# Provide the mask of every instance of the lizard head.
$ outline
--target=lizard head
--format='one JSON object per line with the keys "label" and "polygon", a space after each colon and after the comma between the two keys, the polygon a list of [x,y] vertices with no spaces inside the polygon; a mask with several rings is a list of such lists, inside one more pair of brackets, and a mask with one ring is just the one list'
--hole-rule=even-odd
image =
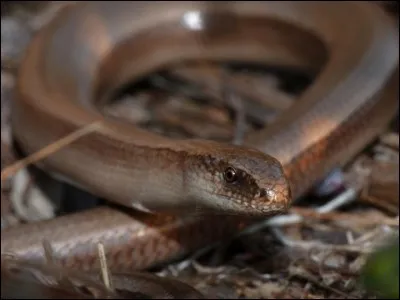
{"label": "lizard head", "polygon": [[200,211],[211,211],[229,214],[248,215],[271,215],[284,212],[288,210],[291,200],[290,186],[279,161],[273,157],[260,151],[246,147],[229,145],[206,141],[196,141],[193,145],[199,146],[189,154],[186,159],[184,177],[184,187],[187,195],[196,201],[196,208]]}

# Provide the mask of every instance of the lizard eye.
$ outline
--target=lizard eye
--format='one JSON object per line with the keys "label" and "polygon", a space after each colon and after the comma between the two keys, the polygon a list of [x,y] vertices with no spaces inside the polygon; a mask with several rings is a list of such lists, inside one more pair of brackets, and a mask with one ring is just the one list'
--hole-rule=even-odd
{"label": "lizard eye", "polygon": [[238,177],[235,169],[231,167],[228,167],[224,172],[224,176],[225,180],[229,183],[232,183],[236,181]]}

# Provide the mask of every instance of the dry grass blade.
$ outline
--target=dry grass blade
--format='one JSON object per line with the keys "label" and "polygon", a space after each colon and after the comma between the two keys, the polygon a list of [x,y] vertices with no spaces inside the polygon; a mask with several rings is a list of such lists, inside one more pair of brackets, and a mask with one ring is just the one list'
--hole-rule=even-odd
{"label": "dry grass blade", "polygon": [[[110,292],[99,283],[86,276],[81,273],[63,268],[46,264],[35,263],[20,259],[2,255],[1,273],[2,293],[2,297],[7,295],[12,298],[26,298],[31,297],[49,299],[87,299],[102,298],[116,295]],[[60,281],[56,278],[61,274],[63,278],[67,278],[67,281]]]}
{"label": "dry grass blade", "polygon": [[102,121],[98,121],[92,123],[77,130],[71,133],[65,137],[49,145],[27,157],[3,169],[1,173],[1,180],[2,182],[9,177],[13,175],[19,170],[48,156],[59,150],[64,147],[72,143],[78,139],[90,133],[95,131],[102,125]]}
{"label": "dry grass blade", "polygon": [[[292,266],[289,268],[289,272],[291,275],[291,277],[297,277],[305,279],[310,282],[320,287],[338,295],[339,295],[345,299],[351,298],[350,297],[350,296],[343,292],[335,288],[329,286],[323,283],[317,278],[311,274],[306,270],[303,268],[299,266]],[[352,297],[356,299],[358,298],[354,297]]]}
{"label": "dry grass blade", "polygon": [[284,245],[288,247],[292,247],[297,248],[295,247],[308,251],[313,249],[320,250],[326,250],[343,252],[347,252],[357,254],[368,254],[372,253],[375,249],[375,245],[365,244],[344,244],[340,245],[332,244],[326,244],[319,241],[309,241],[295,240],[286,236],[279,228],[271,228],[271,231],[280,242]]}
{"label": "dry grass blade", "polygon": [[308,219],[311,218],[322,221],[332,221],[336,222],[345,221],[349,222],[350,219],[354,223],[363,224],[371,226],[376,225],[380,225],[395,226],[399,227],[399,222],[398,218],[390,218],[383,215],[378,218],[372,219],[371,218],[367,219],[362,215],[360,216],[355,214],[342,212],[323,212],[321,213],[311,208],[294,207],[290,210],[294,213]]}
{"label": "dry grass blade", "polygon": [[101,267],[101,271],[102,279],[104,284],[108,290],[113,291],[112,281],[111,280],[110,275],[107,264],[104,248],[104,246],[102,243],[98,243],[98,253]]}

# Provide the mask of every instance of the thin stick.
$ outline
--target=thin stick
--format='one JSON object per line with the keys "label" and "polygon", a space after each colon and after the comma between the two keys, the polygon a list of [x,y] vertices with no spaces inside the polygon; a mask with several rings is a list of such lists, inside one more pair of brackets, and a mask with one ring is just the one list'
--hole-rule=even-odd
{"label": "thin stick", "polygon": [[46,239],[42,239],[42,244],[44,252],[45,257],[48,265],[56,271],[57,275],[54,275],[54,276],[59,284],[63,283],[68,285],[72,287],[73,285],[65,276],[62,269],[58,267],[58,263],[57,263],[55,258],[53,249],[51,243]]}
{"label": "thin stick", "polygon": [[294,207],[290,210],[295,214],[300,215],[303,219],[306,218],[312,218],[320,220],[333,221],[349,221],[353,219],[352,221],[358,224],[365,224],[370,226],[375,225],[380,225],[395,226],[399,227],[399,221],[398,217],[392,218],[387,217],[383,216],[372,219],[365,218],[364,216],[360,216],[349,213],[341,212],[325,212],[321,213],[312,208]]}
{"label": "thin stick", "polygon": [[104,246],[101,242],[97,244],[98,248],[98,252],[101,269],[102,279],[104,284],[109,291],[113,291],[112,283],[107,265],[106,257],[105,255]]}
{"label": "thin stick", "polygon": [[351,245],[345,244],[347,245],[324,244],[320,242],[312,241],[302,241],[294,240],[285,236],[283,232],[278,228],[271,227],[271,231],[278,240],[284,245],[288,247],[296,247],[308,250],[312,249],[325,250],[348,252],[365,254],[369,254],[375,250],[372,246],[364,245]]}
{"label": "thin stick", "polygon": [[[304,219],[304,217],[298,214],[293,213],[286,215],[278,215],[264,221],[251,226],[240,232],[238,236],[246,235],[263,229],[267,227],[284,226],[296,224],[302,222]],[[338,208],[355,200],[357,195],[357,189],[349,188],[342,193],[337,196],[327,203],[315,209],[316,213],[322,214],[330,212]]]}
{"label": "thin stick", "polygon": [[51,265],[52,266],[56,266],[56,262],[54,257],[54,253],[52,247],[50,243],[47,239],[43,239],[42,244],[44,251],[45,257],[47,261],[47,263]]}
{"label": "thin stick", "polygon": [[[296,276],[305,279],[314,284],[329,291],[337,294],[346,299],[348,299],[349,295],[335,288],[329,286],[325,284],[324,283],[309,272],[300,267],[292,266],[291,268],[290,266],[290,271],[291,277]],[[359,299],[358,297],[354,297],[355,299]]]}
{"label": "thin stick", "polygon": [[101,125],[101,121],[97,121],[83,127],[73,132],[51,144],[32,154],[3,169],[1,173],[1,180],[2,182],[9,177],[13,175],[19,170],[48,156],[80,138],[98,129]]}

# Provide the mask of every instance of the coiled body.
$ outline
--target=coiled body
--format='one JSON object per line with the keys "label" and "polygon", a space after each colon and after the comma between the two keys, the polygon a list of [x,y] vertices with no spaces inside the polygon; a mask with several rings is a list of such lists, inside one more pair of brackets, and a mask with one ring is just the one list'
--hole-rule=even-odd
{"label": "coiled body", "polygon": [[[126,205],[139,186],[159,191],[158,203],[153,208],[158,210],[164,198],[183,195],[179,179],[185,163],[194,166],[209,154],[224,158],[227,151],[234,156],[236,149],[220,147],[217,156],[211,144],[192,141],[174,142],[114,120],[106,120],[95,107],[108,98],[117,87],[176,61],[195,59],[227,60],[298,67],[319,73],[316,80],[292,107],[267,128],[247,137],[245,145],[271,156],[279,161],[289,182],[293,198],[299,197],[333,168],[344,164],[382,131],[396,111],[398,104],[398,34],[388,17],[376,7],[366,3],[344,2],[235,2],[228,3],[192,2],[101,2],[84,4],[65,11],[35,38],[20,71],[17,100],[13,112],[13,128],[16,139],[27,153],[33,152],[78,128],[100,119],[105,125],[94,134],[87,136],[43,161],[43,167],[66,177],[90,191]],[[56,255],[64,265],[85,269],[98,268],[95,242],[104,243],[110,269],[122,271],[143,269],[213,242],[249,224],[251,220],[231,216],[183,217],[164,215],[151,215],[108,208],[97,208],[89,211],[34,224],[8,229],[2,232],[2,252],[11,251],[28,258],[38,259],[42,256],[41,239],[51,240]],[[287,208],[287,188],[282,180],[283,194],[270,208],[271,213]],[[176,158],[176,152],[196,155],[200,158],[183,162]],[[171,188],[165,189],[168,174],[177,179]],[[270,176],[279,183],[284,174],[277,171]],[[190,16],[197,18],[198,27],[187,21]],[[134,164],[139,164],[146,174],[135,171]],[[165,165],[163,173],[154,172],[160,164]],[[263,201],[264,213],[268,214],[268,204]],[[149,175],[160,180],[146,181]]]}

